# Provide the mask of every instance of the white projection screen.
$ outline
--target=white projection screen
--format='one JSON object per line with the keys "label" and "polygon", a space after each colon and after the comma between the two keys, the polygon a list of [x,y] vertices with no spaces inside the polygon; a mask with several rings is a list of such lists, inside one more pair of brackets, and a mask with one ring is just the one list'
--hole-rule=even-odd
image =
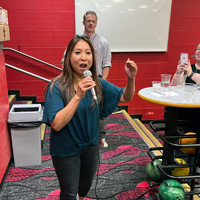
{"label": "white projection screen", "polygon": [[76,34],[82,35],[84,31],[84,27],[82,23],[83,19],[83,15],[90,10],[96,12],[98,17],[96,32],[104,37],[108,40],[112,52],[167,52],[170,19],[171,11],[171,6],[172,0],[75,0],[75,26]]}

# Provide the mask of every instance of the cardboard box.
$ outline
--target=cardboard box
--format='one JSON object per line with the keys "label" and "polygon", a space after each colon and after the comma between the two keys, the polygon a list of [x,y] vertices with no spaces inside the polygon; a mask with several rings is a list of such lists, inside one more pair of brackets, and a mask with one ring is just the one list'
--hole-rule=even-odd
{"label": "cardboard box", "polygon": [[0,8],[0,25],[7,25],[8,27],[8,15],[7,10],[6,10],[1,7]]}
{"label": "cardboard box", "polygon": [[9,41],[10,39],[10,37],[9,26],[0,25],[0,42]]}

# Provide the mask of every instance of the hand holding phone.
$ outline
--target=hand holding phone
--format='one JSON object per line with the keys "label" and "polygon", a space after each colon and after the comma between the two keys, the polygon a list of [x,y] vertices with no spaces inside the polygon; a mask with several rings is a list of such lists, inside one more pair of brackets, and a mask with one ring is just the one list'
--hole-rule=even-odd
{"label": "hand holding phone", "polygon": [[183,64],[187,62],[188,62],[188,53],[181,53],[180,56],[181,64]]}

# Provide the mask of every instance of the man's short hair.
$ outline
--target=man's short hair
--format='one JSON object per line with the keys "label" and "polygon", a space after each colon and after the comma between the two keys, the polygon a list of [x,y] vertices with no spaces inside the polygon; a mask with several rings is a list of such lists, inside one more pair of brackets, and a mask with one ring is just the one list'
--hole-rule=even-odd
{"label": "man's short hair", "polygon": [[97,14],[93,11],[88,11],[84,14],[83,19],[84,22],[86,20],[86,16],[89,15],[95,15],[98,21],[98,19]]}

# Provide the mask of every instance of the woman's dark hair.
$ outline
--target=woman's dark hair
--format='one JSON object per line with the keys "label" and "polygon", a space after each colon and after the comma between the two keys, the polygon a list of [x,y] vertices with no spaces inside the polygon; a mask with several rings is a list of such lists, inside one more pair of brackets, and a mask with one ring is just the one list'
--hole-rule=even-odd
{"label": "woman's dark hair", "polygon": [[[75,94],[75,92],[73,80],[73,68],[72,68],[70,60],[72,52],[75,46],[78,42],[82,40],[86,42],[87,42],[90,47],[92,53],[92,57],[93,61],[90,70],[92,74],[92,77],[94,81],[96,84],[95,88],[97,97],[100,101],[101,99],[101,105],[103,101],[103,97],[101,89],[101,85],[98,77],[97,76],[96,69],[96,65],[95,52],[93,47],[92,44],[88,38],[84,36],[80,36],[76,35],[69,43],[67,47],[67,50],[64,59],[63,67],[62,72],[59,76],[55,77],[52,81],[51,88],[51,95],[52,93],[52,89],[56,81],[59,81],[59,86],[63,101],[65,104],[66,105]],[[50,84],[49,83],[45,89],[45,96],[47,91],[47,90]]]}

